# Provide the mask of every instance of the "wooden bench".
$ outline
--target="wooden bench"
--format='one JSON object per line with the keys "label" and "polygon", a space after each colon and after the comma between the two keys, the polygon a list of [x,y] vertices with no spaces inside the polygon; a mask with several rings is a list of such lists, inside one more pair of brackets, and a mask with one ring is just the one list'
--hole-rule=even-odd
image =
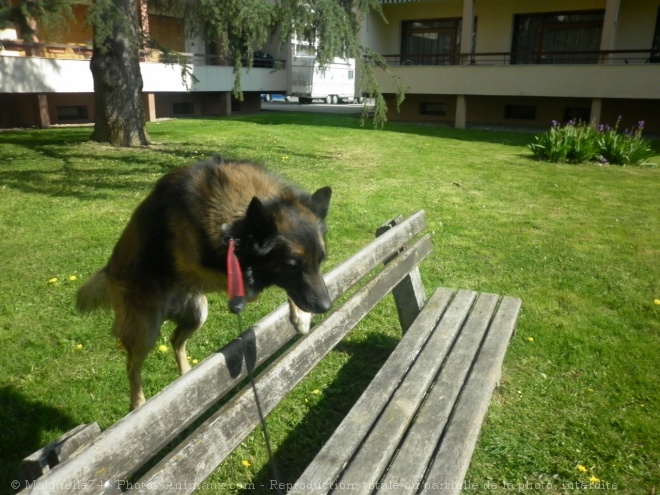
{"label": "wooden bench", "polygon": [[[95,427],[81,427],[28,458],[24,464],[26,479],[45,473],[26,487],[23,493],[71,493],[109,494],[124,491],[165,494],[192,493],[261,422],[254,396],[258,396],[265,416],[386,296],[393,293],[404,336],[366,390],[297,482],[265,487],[264,491],[276,488],[293,494],[334,492],[369,493],[395,489],[398,494],[441,490],[448,493],[459,493],[493,389],[498,382],[502,361],[520,309],[520,299],[440,288],[427,301],[417,265],[433,250],[429,234],[416,239],[426,225],[423,211],[405,220],[385,225],[373,242],[325,276],[332,297],[336,300],[372,272],[378,272],[314,327],[308,336],[296,339],[288,320],[288,307],[283,305],[157,394],[141,407],[99,434]],[[249,383],[214,412],[158,462],[136,480],[135,473],[248,375],[255,368],[254,391]],[[270,359],[263,371],[255,369]]]}

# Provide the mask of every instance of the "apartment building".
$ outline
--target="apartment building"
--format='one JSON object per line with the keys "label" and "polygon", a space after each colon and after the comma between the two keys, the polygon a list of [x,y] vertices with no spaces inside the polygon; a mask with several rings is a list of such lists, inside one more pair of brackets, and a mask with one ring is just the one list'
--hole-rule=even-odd
{"label": "apartment building", "polygon": [[[166,117],[178,117],[224,115],[240,112],[254,112],[260,110],[260,94],[264,92],[285,92],[288,86],[286,60],[279,57],[279,47],[276,43],[264,47],[256,56],[251,70],[243,69],[241,81],[244,98],[241,102],[231,96],[234,84],[233,61],[224,56],[214,41],[187,37],[183,19],[145,11],[142,17],[142,27],[165,50],[147,49],[141,51],[141,67],[145,107],[148,120]],[[93,81],[89,63],[92,53],[92,30],[85,22],[89,6],[82,2],[73,7],[74,19],[66,29],[62,29],[57,39],[40,38],[38,43],[26,43],[12,26],[0,26],[0,127],[29,126],[45,127],[54,124],[94,122]],[[182,74],[182,66],[176,57],[166,55],[169,49],[184,55],[187,68]],[[140,4],[146,9],[146,2]]]}
{"label": "apartment building", "polygon": [[[386,56],[392,74],[405,86],[406,98],[398,113],[395,108],[393,78],[382,72],[378,79],[389,100],[389,119],[439,122],[461,128],[472,125],[546,128],[553,120],[564,122],[574,119],[613,124],[621,114],[623,126],[632,126],[643,120],[647,131],[660,134],[660,0],[381,0],[387,22],[374,13],[366,16],[361,32],[362,43]],[[232,61],[223,56],[214,40],[186,37],[185,20],[147,11],[142,16],[143,28],[163,47],[183,53],[189,72],[182,74],[181,65],[158,50],[143,50],[141,62],[147,118],[224,115],[260,110],[260,93],[286,93],[290,87],[292,48],[280,48],[276,41],[262,49],[250,71],[243,69],[241,85],[246,99],[239,102],[232,97],[234,78]],[[91,29],[84,23],[88,6],[82,2],[74,7],[75,19],[57,40],[40,39],[40,43],[26,44],[11,26],[0,26],[0,127],[90,122],[94,121],[93,82],[89,66],[91,54]]]}
{"label": "apartment building", "polygon": [[399,112],[395,111],[393,78],[383,73],[378,80],[388,95],[390,119],[443,122],[461,128],[471,125],[529,127],[548,127],[553,120],[564,122],[574,119],[614,124],[619,115],[623,116],[622,126],[632,126],[643,120],[647,131],[660,133],[660,0],[381,0],[387,23],[376,15],[369,15],[362,30],[363,42],[385,56],[393,74],[405,87],[407,96]]}

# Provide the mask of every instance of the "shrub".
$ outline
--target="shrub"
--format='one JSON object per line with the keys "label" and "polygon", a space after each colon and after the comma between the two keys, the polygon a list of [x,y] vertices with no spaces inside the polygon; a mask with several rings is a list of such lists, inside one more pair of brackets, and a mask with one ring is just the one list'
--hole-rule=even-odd
{"label": "shrub", "polygon": [[553,121],[551,129],[543,134],[535,136],[535,141],[528,145],[535,158],[546,161],[568,163],[583,163],[589,161],[596,161],[618,165],[639,165],[649,158],[654,154],[647,140],[642,138],[644,122],[640,121],[633,130],[619,131],[621,116],[613,127],[604,124],[597,127],[578,121],[570,121],[562,127],[557,121]]}

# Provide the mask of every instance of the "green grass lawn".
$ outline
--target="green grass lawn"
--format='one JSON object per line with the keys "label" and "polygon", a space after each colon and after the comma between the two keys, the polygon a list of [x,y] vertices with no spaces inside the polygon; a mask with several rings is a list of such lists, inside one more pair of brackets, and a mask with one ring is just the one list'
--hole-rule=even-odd
{"label": "green grass lawn", "polygon": [[[660,155],[645,167],[551,165],[533,161],[526,146],[534,138],[530,134],[462,130],[390,123],[382,132],[364,128],[351,116],[269,113],[247,117],[150,123],[149,132],[156,145],[145,150],[122,150],[89,143],[90,127],[0,133],[0,347],[5,352],[0,366],[0,495],[10,493],[20,459],[79,424],[96,421],[105,429],[127,413],[128,397],[123,354],[109,333],[110,314],[78,315],[74,308],[75,293],[81,282],[104,264],[129,217],[156,179],[170,169],[213,154],[258,161],[309,190],[330,184],[334,191],[328,222],[329,270],[370,241],[377,226],[395,216],[425,209],[436,250],[420,269],[428,291],[440,285],[519,296],[524,304],[506,359],[501,387],[495,393],[466,479],[477,489],[465,493],[582,493],[590,478],[623,494],[651,493],[660,482],[660,402],[658,393],[660,340],[660,257]],[[390,300],[377,307],[267,419],[282,481],[293,482],[341,420],[401,337]],[[208,481],[227,484],[222,493],[267,493],[269,475],[263,437],[259,431],[246,440]],[[210,297],[211,314],[205,327],[194,336],[188,347],[191,357],[200,361],[237,335],[238,330],[222,295]],[[154,351],[144,367],[145,394],[152,396],[177,376],[173,353]],[[244,314],[244,322],[253,322],[286,300],[282,290],[270,290]],[[167,344],[171,327],[166,325],[159,344]],[[254,482],[255,490],[229,487]]]}

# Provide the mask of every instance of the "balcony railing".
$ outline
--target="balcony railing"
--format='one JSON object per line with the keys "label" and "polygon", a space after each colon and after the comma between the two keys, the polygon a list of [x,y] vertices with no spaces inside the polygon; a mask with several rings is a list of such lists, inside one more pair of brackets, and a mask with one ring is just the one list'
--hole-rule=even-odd
{"label": "balcony railing", "polygon": [[[0,56],[36,57],[75,60],[87,60],[91,59],[93,51],[91,46],[82,44],[56,44],[30,43],[19,40],[0,40]],[[141,50],[140,61],[145,62],[173,64],[183,63],[191,65],[206,65],[234,67],[234,61],[233,57],[183,52],[165,52],[155,49]],[[255,52],[251,67],[280,69],[285,67],[285,60],[276,59],[264,52]],[[243,66],[247,65],[247,61],[243,59]]]}
{"label": "balcony railing", "polygon": [[455,54],[449,53],[409,55],[396,54],[383,56],[390,66],[429,66],[452,65],[499,65],[562,64],[631,64],[660,63],[660,52],[647,49],[634,50],[584,51],[552,51],[527,53],[523,52],[491,52]]}

